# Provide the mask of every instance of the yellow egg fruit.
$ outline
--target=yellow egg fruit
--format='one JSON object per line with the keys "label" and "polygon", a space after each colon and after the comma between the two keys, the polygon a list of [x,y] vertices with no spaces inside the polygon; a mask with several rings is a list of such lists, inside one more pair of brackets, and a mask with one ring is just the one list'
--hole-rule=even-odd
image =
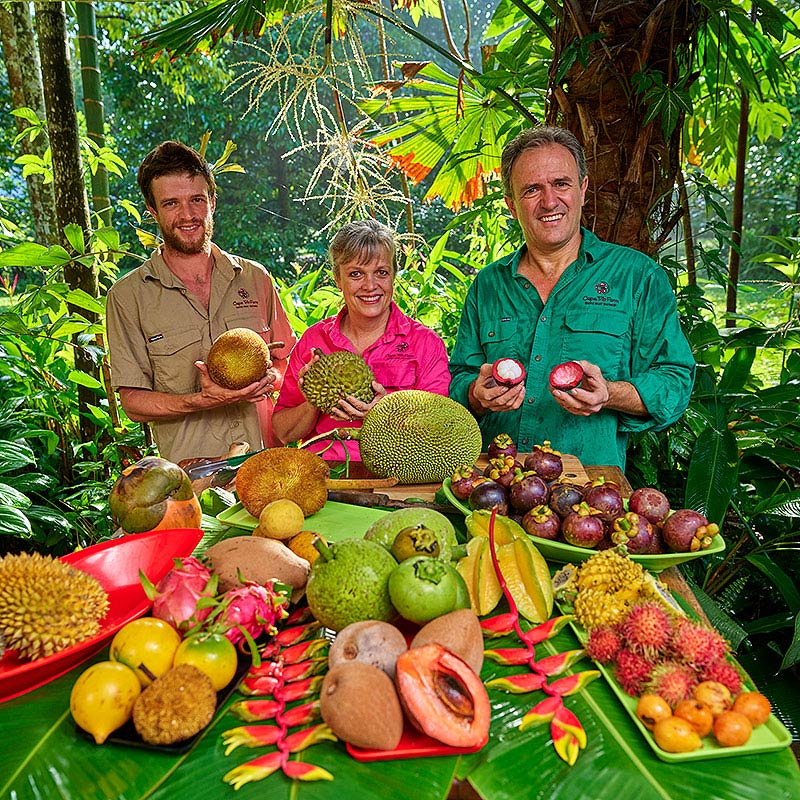
{"label": "yellow egg fruit", "polygon": [[97,744],[102,744],[113,731],[125,724],[131,716],[134,704],[141,691],[140,682],[133,670],[120,663],[112,661],[105,661],[94,664],[81,673],[73,686],[70,696],[70,710],[75,722],[92,736]]}
{"label": "yellow egg fruit", "polygon": [[146,687],[156,678],[161,676],[173,665],[174,655],[181,641],[180,635],[169,623],[154,617],[141,617],[126,624],[115,634],[110,646],[110,659],[125,665],[134,671],[142,687]]}
{"label": "yellow egg fruit", "polygon": [[233,678],[238,664],[238,657],[235,646],[223,634],[202,632],[187,636],[180,644],[174,655],[174,665],[183,664],[191,664],[201,670],[210,678],[215,690],[219,691],[228,685]]}

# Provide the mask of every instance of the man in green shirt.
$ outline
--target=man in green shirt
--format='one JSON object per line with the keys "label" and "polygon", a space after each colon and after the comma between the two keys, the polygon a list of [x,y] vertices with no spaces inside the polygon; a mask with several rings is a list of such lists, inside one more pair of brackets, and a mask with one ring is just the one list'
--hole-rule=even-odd
{"label": "man in green shirt", "polygon": [[[538,127],[519,134],[503,151],[501,173],[507,205],[523,231],[525,244],[512,254],[491,263],[478,273],[467,295],[450,364],[450,396],[469,408],[480,422],[485,450],[495,435],[507,432],[524,452],[548,438],[555,449],[576,455],[583,463],[625,466],[627,436],[630,432],[665,428],[679,418],[688,405],[694,378],[694,359],[677,317],[675,295],[663,268],[639,251],[602,241],[580,224],[588,179],[584,151],[574,135],[562,128]],[[569,360],[580,361],[585,373],[581,386],[568,392],[550,388],[548,377],[552,367]],[[493,384],[492,363],[500,358],[513,358],[525,365],[525,382],[511,388]]]}

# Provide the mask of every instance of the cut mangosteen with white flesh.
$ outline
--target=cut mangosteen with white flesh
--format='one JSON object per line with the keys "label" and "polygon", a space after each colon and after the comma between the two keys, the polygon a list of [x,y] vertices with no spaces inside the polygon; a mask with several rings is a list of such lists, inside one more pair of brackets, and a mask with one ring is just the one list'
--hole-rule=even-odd
{"label": "cut mangosteen with white flesh", "polygon": [[521,383],[525,378],[525,370],[521,362],[515,359],[509,358],[501,358],[494,362],[492,369],[492,376],[497,384],[509,387],[515,386]]}
{"label": "cut mangosteen with white flesh", "polygon": [[580,363],[576,361],[570,361],[558,365],[550,371],[549,382],[553,388],[564,391],[569,391],[580,386],[584,376],[584,371]]}

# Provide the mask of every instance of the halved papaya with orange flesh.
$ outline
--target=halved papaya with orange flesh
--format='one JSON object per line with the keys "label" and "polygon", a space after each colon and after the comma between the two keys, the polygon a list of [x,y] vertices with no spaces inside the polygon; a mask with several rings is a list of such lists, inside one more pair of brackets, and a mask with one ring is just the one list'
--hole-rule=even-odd
{"label": "halved papaya with orange flesh", "polygon": [[430,737],[452,747],[480,747],[487,743],[491,716],[491,708],[487,692],[479,677],[464,661],[439,644],[432,643],[405,652],[398,657],[396,664],[396,683],[401,703],[408,718],[414,726]]}

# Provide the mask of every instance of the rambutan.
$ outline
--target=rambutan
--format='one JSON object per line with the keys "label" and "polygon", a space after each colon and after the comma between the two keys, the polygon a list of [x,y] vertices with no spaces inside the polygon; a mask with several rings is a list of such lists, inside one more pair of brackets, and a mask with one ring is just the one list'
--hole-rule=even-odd
{"label": "rambutan", "polygon": [[641,655],[623,647],[617,654],[615,660],[615,677],[625,692],[630,695],[636,697],[640,695],[651,676],[653,665]]}
{"label": "rambutan", "polygon": [[643,601],[635,604],[620,624],[620,628],[626,645],[629,649],[652,661],[656,660],[666,652],[672,640],[672,618],[662,605],[653,601]]}
{"label": "rambutan", "polygon": [[701,669],[707,665],[724,659],[729,648],[724,638],[716,631],[703,624],[693,622],[687,619],[682,619],[676,622],[673,632],[671,648],[675,658]]}
{"label": "rambutan", "polygon": [[591,630],[585,646],[586,653],[595,661],[604,664],[611,662],[616,656],[622,645],[622,640],[618,632],[614,627],[608,625],[596,627]]}
{"label": "rambutan", "polygon": [[722,658],[703,667],[699,674],[702,681],[715,681],[720,683],[727,687],[732,695],[736,695],[742,690],[742,680],[741,675],[735,666],[726,659]]}
{"label": "rambutan", "polygon": [[664,661],[654,668],[645,689],[649,693],[660,695],[673,708],[681,701],[691,697],[694,688],[698,682],[695,672],[687,665],[673,661]]}

